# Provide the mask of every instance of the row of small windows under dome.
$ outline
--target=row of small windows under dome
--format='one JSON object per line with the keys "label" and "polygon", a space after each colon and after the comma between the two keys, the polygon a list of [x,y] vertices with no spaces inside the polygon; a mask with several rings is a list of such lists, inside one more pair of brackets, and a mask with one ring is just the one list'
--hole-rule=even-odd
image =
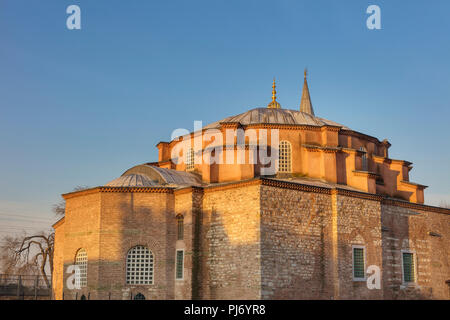
{"label": "row of small windows under dome", "polygon": [[[290,173],[292,170],[292,150],[290,142],[286,141],[281,141],[279,145],[279,157],[278,172],[286,173]],[[195,158],[194,155],[194,150],[191,148],[189,148],[185,161],[186,161],[186,170],[189,171],[194,169]]]}
{"label": "row of small windows under dome", "polygon": [[[279,153],[278,172],[283,173],[292,173],[292,150],[291,143],[284,140],[279,143]],[[194,151],[191,147],[187,153],[186,160],[186,170],[190,171],[194,169],[195,160]],[[363,152],[362,159],[362,171],[368,171],[368,162],[367,151],[363,146],[358,149]]]}

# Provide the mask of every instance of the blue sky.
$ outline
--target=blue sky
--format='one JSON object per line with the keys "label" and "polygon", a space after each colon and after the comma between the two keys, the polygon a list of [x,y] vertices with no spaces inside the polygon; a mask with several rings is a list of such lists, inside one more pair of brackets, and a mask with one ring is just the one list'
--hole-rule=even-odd
{"label": "blue sky", "polygon": [[[78,185],[93,186],[102,185],[122,174],[127,168],[140,163],[157,160],[156,142],[168,140],[174,128],[192,129],[194,120],[201,120],[206,124],[270,102],[272,77],[277,76],[278,100],[284,108],[298,109],[304,68],[308,66],[310,91],[316,115],[344,124],[354,129],[392,142],[389,156],[414,162],[411,180],[431,186],[426,191],[426,202],[437,205],[442,200],[450,201],[450,144],[449,140],[450,98],[450,1],[299,1],[226,0],[190,1],[76,1],[50,0],[44,1],[0,0],[0,233],[37,227],[36,221],[46,222],[54,219],[51,206],[60,200],[60,195]],[[66,29],[66,8],[73,3],[81,7],[82,30]],[[366,9],[371,3],[381,7],[382,30],[368,30]]]}

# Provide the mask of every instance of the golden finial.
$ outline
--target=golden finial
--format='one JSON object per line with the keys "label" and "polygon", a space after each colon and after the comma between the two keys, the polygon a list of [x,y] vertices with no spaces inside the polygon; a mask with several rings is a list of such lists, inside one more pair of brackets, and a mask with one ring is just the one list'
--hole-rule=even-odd
{"label": "golden finial", "polygon": [[304,71],[304,77],[306,80],[307,76],[307,68],[305,68]]}
{"label": "golden finial", "polygon": [[276,100],[276,83],[275,78],[274,76],[273,82],[272,89],[273,87],[272,94],[272,101],[269,103],[268,108],[281,108],[281,106]]}
{"label": "golden finial", "polygon": [[273,82],[272,89],[273,87],[272,94],[272,101],[276,101],[276,91],[275,87],[276,88],[275,78],[274,76]]}

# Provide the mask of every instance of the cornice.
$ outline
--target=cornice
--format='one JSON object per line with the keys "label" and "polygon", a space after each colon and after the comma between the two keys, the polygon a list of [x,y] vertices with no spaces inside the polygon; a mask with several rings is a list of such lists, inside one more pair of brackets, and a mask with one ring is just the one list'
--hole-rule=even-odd
{"label": "cornice", "polygon": [[318,126],[299,124],[276,124],[264,123],[260,123],[258,124],[251,124],[243,126],[244,128],[261,129],[276,129],[295,130],[304,129],[314,131],[321,131],[323,126]]}
{"label": "cornice", "polygon": [[376,144],[382,144],[379,140],[378,138],[361,133],[350,129],[351,130],[345,129],[341,129],[340,132],[341,134],[346,135],[353,136],[359,138],[365,139],[370,141]]}
{"label": "cornice", "polygon": [[[201,194],[255,185],[260,185],[286,189],[332,195],[339,195],[369,200],[378,201],[383,204],[413,209],[446,214],[450,214],[450,209],[409,202],[403,200],[395,199],[382,195],[350,190],[332,186],[328,187],[323,187],[304,184],[297,182],[282,181],[268,178],[261,177],[247,180],[226,183],[218,185],[200,186],[193,186],[180,189],[165,187],[98,187],[66,194],[63,195],[64,199],[68,199],[79,196],[96,193],[106,192],[108,193],[115,192],[119,193],[124,192],[147,193],[165,193],[178,195],[192,192]],[[65,221],[63,217],[52,226],[57,227]]]}
{"label": "cornice", "polygon": [[96,187],[92,188],[79,191],[69,192],[71,193],[62,194],[62,197],[66,200],[75,197],[92,194],[100,192],[100,187]]}
{"label": "cornice", "polygon": [[198,186],[190,186],[182,188],[176,189],[175,189],[173,193],[176,195],[179,195],[189,193],[203,193],[203,191],[204,187]]}
{"label": "cornice", "polygon": [[98,187],[100,188],[100,192],[107,193],[120,193],[124,192],[141,193],[173,193],[173,192],[175,188],[171,187],[112,187],[104,186],[102,187]]}
{"label": "cornice", "polygon": [[370,178],[374,178],[375,179],[380,177],[380,175],[376,173],[368,171],[355,170],[351,171],[357,176],[362,176]]}
{"label": "cornice", "polygon": [[169,142],[161,141],[155,146],[158,147],[159,145],[163,145],[163,144],[167,145],[171,144]]}
{"label": "cornice", "polygon": [[356,191],[339,188],[335,188],[332,190],[332,194],[342,195],[343,196],[354,197],[362,199],[377,201],[381,201],[383,199],[382,195]]}
{"label": "cornice", "polygon": [[302,148],[303,147],[309,151],[314,152],[322,151],[326,153],[336,153],[340,151],[341,151],[342,148],[340,147],[324,146],[320,146],[307,144],[302,144]]}
{"label": "cornice", "polygon": [[294,182],[283,181],[263,178],[261,178],[261,181],[262,185],[267,186],[296,190],[308,192],[314,192],[324,194],[331,194],[331,190],[330,188],[315,186],[308,185]]}
{"label": "cornice", "polygon": [[214,185],[203,187],[203,192],[206,193],[217,191],[221,191],[230,189],[237,188],[254,185],[258,185],[262,183],[260,178],[255,178],[253,179],[235,182],[232,182],[218,185]]}
{"label": "cornice", "polygon": [[53,230],[54,229],[58,227],[64,223],[65,221],[65,217],[63,217],[60,219],[52,225]]}
{"label": "cornice", "polygon": [[403,165],[408,167],[412,165],[412,162],[411,162],[404,160],[393,159],[376,155],[373,154],[372,157],[375,162],[380,163],[387,163],[389,164],[394,163]]}
{"label": "cornice", "polygon": [[85,195],[99,193],[123,193],[127,192],[136,193],[173,193],[175,188],[171,187],[118,187],[101,186],[90,189],[63,194],[62,196],[65,200],[72,198]]}
{"label": "cornice", "polygon": [[387,205],[389,205],[401,207],[412,209],[427,211],[435,212],[437,213],[450,214],[450,209],[439,207],[431,206],[423,204],[414,203],[401,200],[394,199],[385,197],[382,201],[382,204]]}
{"label": "cornice", "polygon": [[403,184],[405,184],[413,186],[417,188],[418,189],[423,189],[428,188],[428,186],[412,182],[403,180],[399,181]]}

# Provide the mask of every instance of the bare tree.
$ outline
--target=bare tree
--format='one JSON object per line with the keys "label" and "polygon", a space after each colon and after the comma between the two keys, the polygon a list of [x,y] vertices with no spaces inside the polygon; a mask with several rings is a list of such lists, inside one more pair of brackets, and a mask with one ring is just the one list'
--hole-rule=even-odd
{"label": "bare tree", "polygon": [[[50,281],[53,271],[54,242],[55,236],[53,232],[40,232],[32,235],[22,234],[13,236],[9,235],[3,237],[1,242],[0,251],[0,268],[4,273],[13,274],[35,274],[40,273],[43,277],[46,283],[50,288]],[[58,218],[65,216],[65,200],[53,206],[52,210]],[[74,192],[84,190],[90,188],[85,186],[78,186],[73,189]]]}
{"label": "bare tree", "polygon": [[37,274],[39,270],[38,266],[31,262],[18,261],[16,252],[26,235],[22,235],[14,236],[7,235],[2,238],[0,250],[0,267],[3,273],[9,274],[13,274],[32,275]]}
{"label": "bare tree", "polygon": [[22,235],[16,236],[8,236],[4,237],[1,252],[4,272],[20,274],[36,274],[38,271],[42,275],[47,286],[50,287],[50,281],[53,271],[54,236],[54,233],[46,233],[42,232],[31,236]]}

